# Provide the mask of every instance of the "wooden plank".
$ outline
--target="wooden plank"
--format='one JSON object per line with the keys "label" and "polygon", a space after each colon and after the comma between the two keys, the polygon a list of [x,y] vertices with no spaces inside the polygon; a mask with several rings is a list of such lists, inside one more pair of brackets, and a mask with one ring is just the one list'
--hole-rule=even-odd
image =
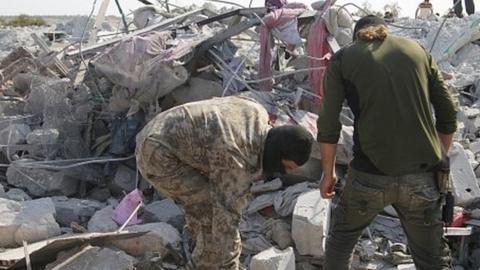
{"label": "wooden plank", "polygon": [[467,227],[445,227],[444,230],[444,235],[447,236],[467,236],[472,235],[473,231],[471,226]]}
{"label": "wooden plank", "polygon": [[[52,50],[50,48],[43,39],[40,38],[36,33],[32,33],[31,35],[35,42],[40,48],[43,52],[47,54],[52,52]],[[67,76],[69,70],[61,60],[57,58],[56,54],[53,59],[54,63],[54,64],[57,68],[62,74],[60,75]]]}
{"label": "wooden plank", "polygon": [[256,17],[254,18],[248,19],[241,22],[231,27],[225,31],[223,31],[208,39],[200,45],[197,51],[198,54],[202,54],[206,52],[209,48],[216,44],[220,43],[233,36],[235,36],[256,25],[260,25],[260,19]]}
{"label": "wooden plank", "polygon": [[95,20],[95,24],[93,29],[89,36],[88,45],[92,45],[96,43],[97,37],[98,32],[102,25],[105,19],[106,12],[110,2],[110,0],[103,0],[103,1],[98,12]]}
{"label": "wooden plank", "polygon": [[[201,13],[205,8],[201,8],[183,14],[176,17],[165,20],[153,25],[135,31],[123,37],[117,38],[98,44],[88,47],[82,49],[82,54],[89,54],[94,53],[102,49],[107,46],[111,45],[123,40],[152,31],[160,31],[165,29],[173,24],[181,22],[191,16]],[[68,57],[75,57],[80,54],[80,50],[76,50],[71,52],[67,52],[66,55]]]}

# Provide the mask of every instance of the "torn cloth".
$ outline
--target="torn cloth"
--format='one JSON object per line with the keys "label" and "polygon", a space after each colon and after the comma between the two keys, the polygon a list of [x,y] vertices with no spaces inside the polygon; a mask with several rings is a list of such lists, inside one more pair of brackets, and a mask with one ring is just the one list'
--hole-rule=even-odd
{"label": "torn cloth", "polygon": [[[293,9],[286,8],[282,8],[273,11],[263,17],[263,23],[260,27],[260,50],[259,73],[259,77],[260,79],[271,77],[272,74],[271,65],[272,58],[271,51],[272,44],[271,43],[270,33],[271,29],[281,26],[295,19],[299,15],[306,10],[301,8]],[[260,89],[264,91],[270,91],[272,87],[272,79],[260,82]]]}
{"label": "torn cloth", "polygon": [[[307,41],[307,54],[312,57],[317,58],[323,58],[323,56],[331,52],[327,40],[328,34],[325,22],[321,15],[316,20],[312,25],[310,29]],[[315,69],[309,71],[309,81],[312,92],[318,96],[323,96],[323,87],[322,83],[325,69]],[[328,60],[324,59],[321,60],[309,58],[309,68],[313,68],[326,67],[328,63]],[[318,13],[323,14],[330,6],[330,1],[327,1],[323,7],[323,10]],[[315,98],[316,104],[320,103],[320,98]]]}

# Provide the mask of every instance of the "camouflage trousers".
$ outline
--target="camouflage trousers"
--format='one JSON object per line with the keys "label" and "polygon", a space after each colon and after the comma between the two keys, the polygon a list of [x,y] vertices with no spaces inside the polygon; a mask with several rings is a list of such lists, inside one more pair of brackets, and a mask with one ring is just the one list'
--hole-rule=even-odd
{"label": "camouflage trousers", "polygon": [[324,270],[348,270],[354,247],[363,231],[384,207],[391,204],[398,214],[406,234],[410,250],[417,270],[444,270],[451,269],[450,252],[446,240],[443,236],[443,225],[441,218],[440,196],[435,181],[434,173],[421,173],[395,177],[367,174],[350,168],[347,183],[343,191],[340,195],[338,205],[332,212],[332,220],[326,246]]}
{"label": "camouflage trousers", "polygon": [[232,186],[232,178],[241,179],[248,178],[245,172],[239,170],[221,171],[213,171],[207,176],[194,167],[181,161],[169,148],[150,138],[146,138],[144,142],[137,146],[136,154],[138,167],[143,176],[162,194],[171,198],[184,206],[186,223],[188,229],[194,241],[194,248],[192,255],[191,268],[201,270],[211,270],[220,269],[235,270],[239,269],[239,258],[241,251],[241,241],[238,228],[241,210],[246,204],[246,195],[249,189],[249,182],[244,180],[245,184]]}

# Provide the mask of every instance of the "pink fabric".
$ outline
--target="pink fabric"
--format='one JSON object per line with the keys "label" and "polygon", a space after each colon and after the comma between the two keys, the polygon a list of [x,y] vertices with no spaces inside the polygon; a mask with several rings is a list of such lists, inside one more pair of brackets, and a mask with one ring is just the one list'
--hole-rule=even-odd
{"label": "pink fabric", "polygon": [[[310,29],[307,41],[307,55],[317,58],[323,58],[323,56],[331,52],[327,40],[328,34],[327,30],[326,25],[322,16],[319,16],[317,20],[312,24]],[[309,71],[309,82],[313,93],[319,96],[323,96],[323,80],[325,69],[318,69]],[[327,59],[320,60],[314,59],[309,59],[309,67],[311,68],[326,67],[328,63]],[[319,11],[320,15],[323,15],[326,10],[330,7],[330,1],[328,1],[323,5],[323,10]],[[316,104],[320,103],[320,98],[315,98]]]}
{"label": "pink fabric", "polygon": [[[272,58],[271,51],[271,47],[270,31],[271,29],[282,25],[295,18],[299,15],[305,11],[305,9],[292,9],[283,8],[272,11],[263,17],[263,23],[260,27],[260,48],[259,75],[259,79],[266,78],[272,76],[271,64]],[[268,80],[266,81],[260,82],[260,90],[267,91],[271,91],[272,87],[272,80]]]}
{"label": "pink fabric", "polygon": [[279,9],[277,8],[282,8],[287,5],[287,0],[265,0],[265,7],[269,9],[270,10]]}
{"label": "pink fabric", "polygon": [[[129,217],[140,203],[143,203],[143,194],[139,189],[135,189],[124,197],[114,211],[112,218],[117,224],[122,225],[126,222]],[[135,225],[141,223],[141,220],[137,218],[136,214],[130,221],[127,225]]]}
{"label": "pink fabric", "polygon": [[454,212],[452,223],[448,224],[449,227],[463,227],[465,226],[464,222],[465,224],[466,219],[465,215],[461,212],[456,212],[455,214]]}

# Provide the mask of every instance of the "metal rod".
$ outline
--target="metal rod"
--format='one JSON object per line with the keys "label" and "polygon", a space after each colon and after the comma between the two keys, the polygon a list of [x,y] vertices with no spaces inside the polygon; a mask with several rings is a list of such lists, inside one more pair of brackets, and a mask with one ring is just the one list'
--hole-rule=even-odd
{"label": "metal rod", "polygon": [[121,14],[123,23],[125,28],[125,32],[128,34],[129,33],[128,26],[125,16],[118,0],[115,0],[115,2],[120,13]]}
{"label": "metal rod", "polygon": [[135,209],[125,222],[117,231],[117,232],[121,232],[128,224],[138,211],[142,205],[144,203],[140,202],[139,203]]}
{"label": "metal rod", "polygon": [[31,262],[30,257],[30,255],[28,251],[28,246],[27,242],[23,240],[23,242],[22,240],[24,250],[25,258],[27,269],[28,270],[32,270]]}

